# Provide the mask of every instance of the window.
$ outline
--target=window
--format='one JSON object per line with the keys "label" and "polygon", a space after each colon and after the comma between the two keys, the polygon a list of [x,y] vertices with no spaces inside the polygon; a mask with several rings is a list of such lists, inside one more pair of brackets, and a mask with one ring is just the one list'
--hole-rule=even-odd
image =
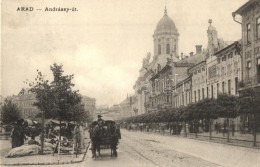
{"label": "window", "polygon": [[186,104],[188,104],[188,96],[187,98],[188,94],[189,93],[185,92],[185,96]]}
{"label": "window", "polygon": [[252,69],[251,68],[251,61],[247,62],[247,77],[248,79],[251,78]]}
{"label": "window", "polygon": [[222,57],[222,62],[225,61],[226,61],[226,55]]}
{"label": "window", "polygon": [[256,38],[259,39],[260,37],[260,17],[256,19]]}
{"label": "window", "polygon": [[202,88],[202,99],[206,98],[205,97],[204,92],[204,88]]}
{"label": "window", "polygon": [[196,98],[196,91],[194,91],[194,101],[196,102],[197,101]]}
{"label": "window", "polygon": [[224,77],[225,71],[224,67],[222,67],[221,70],[221,76]]}
{"label": "window", "polygon": [[236,62],[238,61],[234,62],[234,73],[237,74],[238,74],[238,62]]}
{"label": "window", "polygon": [[222,85],[222,93],[225,93],[225,82],[223,80]]}
{"label": "window", "polygon": [[232,58],[233,56],[233,52],[232,52],[228,54],[228,59]]}
{"label": "window", "polygon": [[184,93],[182,93],[182,105],[184,105]]}
{"label": "window", "polygon": [[228,75],[230,75],[232,72],[231,65],[229,64],[228,63],[227,70]]}
{"label": "window", "polygon": [[228,80],[228,94],[231,95],[231,80]]}
{"label": "window", "polygon": [[166,46],[166,54],[170,54],[170,45],[168,43]]}
{"label": "window", "polygon": [[158,48],[158,54],[161,54],[161,45],[159,43]]}
{"label": "window", "polygon": [[251,35],[250,37],[251,31],[251,27],[250,23],[246,25],[247,33],[247,44],[250,44],[251,42]]}
{"label": "window", "polygon": [[200,101],[200,90],[198,90],[198,101]]}
{"label": "window", "polygon": [[211,85],[211,98],[215,97],[214,96],[213,92],[214,94],[213,90],[214,91],[213,89],[213,85]]}
{"label": "window", "polygon": [[238,94],[238,77],[236,77],[235,80],[235,93]]}
{"label": "window", "polygon": [[217,96],[219,93],[219,83],[217,83]]}

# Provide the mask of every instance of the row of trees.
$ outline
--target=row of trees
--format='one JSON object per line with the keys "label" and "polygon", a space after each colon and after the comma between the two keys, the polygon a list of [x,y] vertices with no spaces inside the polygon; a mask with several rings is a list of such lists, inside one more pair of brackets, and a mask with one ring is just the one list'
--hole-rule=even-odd
{"label": "row of trees", "polygon": [[[154,123],[167,122],[169,123],[174,122],[192,123],[196,124],[201,120],[205,120],[210,123],[209,125],[210,137],[211,139],[211,125],[213,119],[221,118],[225,118],[229,127],[229,118],[235,118],[240,115],[253,115],[253,132],[255,143],[256,145],[256,119],[260,112],[260,93],[258,89],[254,88],[250,88],[242,91],[240,97],[236,96],[224,94],[220,94],[217,99],[205,99],[200,101],[196,103],[191,104],[185,107],[166,109],[159,112],[151,113],[144,114],[132,117],[127,118],[121,121],[129,123]],[[229,141],[229,135],[228,138]]]}

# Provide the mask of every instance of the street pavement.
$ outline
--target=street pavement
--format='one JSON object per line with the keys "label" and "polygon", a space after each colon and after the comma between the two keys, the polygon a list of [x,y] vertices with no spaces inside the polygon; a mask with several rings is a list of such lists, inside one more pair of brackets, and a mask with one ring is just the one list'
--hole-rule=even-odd
{"label": "street pavement", "polygon": [[173,136],[164,136],[159,134],[143,132],[131,132],[123,129],[121,130],[122,136],[118,148],[118,158],[110,158],[110,149],[101,150],[101,154],[102,158],[96,160],[92,159],[91,150],[88,151],[84,161],[76,164],[62,165],[48,165],[49,167],[56,166],[83,167],[123,167],[171,167],[171,166],[178,167],[215,167],[219,166],[230,167],[258,167],[260,163],[260,150],[215,143]]}

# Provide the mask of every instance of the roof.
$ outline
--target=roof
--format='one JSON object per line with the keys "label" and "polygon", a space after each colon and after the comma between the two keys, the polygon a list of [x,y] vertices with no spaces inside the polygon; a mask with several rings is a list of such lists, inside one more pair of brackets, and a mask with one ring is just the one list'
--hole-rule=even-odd
{"label": "roof", "polygon": [[233,11],[233,15],[236,14],[236,13],[241,15],[242,13],[250,7],[253,7],[257,2],[259,5],[260,1],[258,0],[250,0],[247,2],[234,12]]}
{"label": "roof", "polygon": [[205,53],[199,53],[197,54],[196,54],[185,59],[178,61],[177,63],[181,64],[182,63],[191,63],[196,64],[200,63],[200,62],[205,60],[206,56],[205,57]]}
{"label": "roof", "polygon": [[18,95],[31,94],[33,93],[30,91],[30,88],[22,88],[20,92],[19,91]]}
{"label": "roof", "polygon": [[216,56],[217,56],[221,53],[227,50],[236,46],[239,42],[237,41],[235,42],[230,45],[229,45],[226,47],[222,49],[215,53],[213,54]]}
{"label": "roof", "polygon": [[177,29],[174,22],[173,21],[167,14],[167,9],[165,9],[164,15],[159,21],[157,24],[156,28],[155,33],[165,31],[171,31],[177,33]]}
{"label": "roof", "polygon": [[189,71],[195,68],[201,64],[206,64],[206,63],[205,59],[204,61],[202,61],[196,64],[187,70]]}

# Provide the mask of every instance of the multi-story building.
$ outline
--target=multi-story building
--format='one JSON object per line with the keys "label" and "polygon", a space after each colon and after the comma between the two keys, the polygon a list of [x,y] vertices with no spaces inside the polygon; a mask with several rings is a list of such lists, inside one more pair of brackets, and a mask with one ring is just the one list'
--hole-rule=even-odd
{"label": "multi-story building", "polygon": [[33,104],[36,102],[37,102],[36,96],[35,94],[31,92],[29,88],[22,88],[18,95],[14,95],[7,98],[10,98],[11,102],[17,105],[19,110],[20,110],[22,118],[27,119],[34,119],[36,115],[40,113],[41,112],[38,108],[38,107]]}
{"label": "multi-story building", "polygon": [[[233,13],[234,20],[240,23],[242,27],[242,43],[241,41],[242,47],[242,68],[243,74],[242,72],[243,88],[242,89],[250,87],[255,87],[260,89],[260,1],[258,0],[250,0],[247,2],[234,12]],[[239,22],[237,17],[235,16],[238,15],[242,16],[242,22]]]}
{"label": "multi-story building", "polygon": [[[206,77],[207,79],[206,68],[206,61],[204,60],[190,68],[189,71],[192,77],[191,76],[192,84],[192,99],[191,101],[196,103],[197,102],[204,99],[204,98],[208,97],[206,86],[207,88],[207,84]],[[205,54],[204,55],[205,57]]]}
{"label": "multi-story building", "polygon": [[237,41],[232,44],[226,47],[219,51],[214,54],[217,58],[216,70],[217,72],[217,84],[216,88],[217,90],[217,94],[220,93],[225,93],[231,95],[238,95],[238,85],[242,78],[241,65],[241,57],[239,51],[241,46],[239,41]]}
{"label": "multi-story building", "polygon": [[124,118],[129,117],[131,116],[133,101],[133,97],[131,96],[126,96],[128,97],[119,104],[120,108],[120,114],[121,116],[119,117]]}
{"label": "multi-story building", "polygon": [[[235,21],[241,24],[242,32],[242,39],[241,43],[242,47],[242,60],[241,58],[242,64],[241,70],[242,74],[242,81],[240,84],[239,93],[243,94],[243,90],[250,88],[255,88],[258,92],[260,89],[260,0],[250,0],[240,7],[234,12],[232,14]],[[247,129],[253,121],[251,119],[253,118],[249,115],[242,118],[243,122],[243,129]],[[260,114],[256,114],[256,120],[260,120]],[[256,121],[256,127],[260,127],[259,121]],[[240,20],[239,16],[236,15],[239,15],[243,18]]]}
{"label": "multi-story building", "polygon": [[89,112],[93,117],[95,113],[94,112],[96,108],[96,100],[95,98],[91,98],[87,96],[82,96],[81,102],[84,106],[84,110]]}
{"label": "multi-story building", "polygon": [[157,25],[153,35],[154,49],[154,54],[153,58],[151,62],[150,61],[151,54],[149,53],[146,58],[143,59],[143,66],[139,72],[140,72],[139,77],[134,86],[136,96],[137,100],[137,110],[138,114],[142,114],[148,112],[147,107],[149,99],[151,95],[151,92],[147,91],[147,84],[149,88],[151,86],[149,82],[152,77],[152,76],[157,74],[158,73],[158,69],[160,70],[164,68],[166,66],[167,62],[167,58],[171,58],[173,62],[175,62],[179,61],[178,54],[178,40],[179,34],[174,22],[173,21],[168,15],[166,10],[165,8],[164,15],[159,21]]}
{"label": "multi-story building", "polygon": [[177,84],[172,87],[173,93],[172,107],[175,108],[183,106],[186,106],[192,102],[192,83],[191,76],[186,77],[188,78],[182,80],[182,81],[177,83]]}

